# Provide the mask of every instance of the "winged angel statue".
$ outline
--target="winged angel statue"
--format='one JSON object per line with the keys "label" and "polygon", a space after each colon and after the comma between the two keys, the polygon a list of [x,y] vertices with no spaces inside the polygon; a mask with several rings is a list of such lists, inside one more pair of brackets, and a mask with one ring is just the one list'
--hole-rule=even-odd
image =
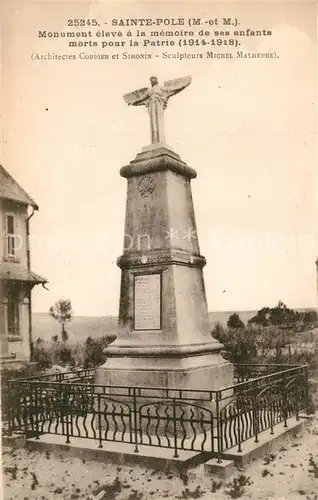
{"label": "winged angel statue", "polygon": [[124,95],[123,98],[128,105],[139,106],[146,106],[148,110],[150,118],[151,138],[152,144],[161,143],[165,143],[164,130],[164,110],[166,109],[169,98],[186,88],[190,84],[192,79],[188,76],[164,82],[164,86],[160,86],[157,77],[154,76],[150,78],[151,88],[145,87]]}

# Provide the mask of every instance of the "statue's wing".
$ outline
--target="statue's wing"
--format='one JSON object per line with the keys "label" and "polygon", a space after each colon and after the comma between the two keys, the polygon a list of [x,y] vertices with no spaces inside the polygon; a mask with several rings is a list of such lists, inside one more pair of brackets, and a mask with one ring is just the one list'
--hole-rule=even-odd
{"label": "statue's wing", "polygon": [[181,91],[185,88],[190,84],[192,80],[192,76],[187,76],[180,78],[171,80],[164,82],[164,88],[168,95],[173,95]]}
{"label": "statue's wing", "polygon": [[130,93],[122,95],[125,101],[128,105],[133,105],[137,106],[138,105],[142,105],[147,98],[149,97],[149,89],[146,87],[134,91]]}

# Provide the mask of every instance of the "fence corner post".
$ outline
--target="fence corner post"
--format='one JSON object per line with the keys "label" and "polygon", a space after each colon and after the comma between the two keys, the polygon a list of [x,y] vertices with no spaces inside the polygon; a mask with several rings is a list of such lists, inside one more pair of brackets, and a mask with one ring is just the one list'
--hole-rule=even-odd
{"label": "fence corner post", "polygon": [[310,415],[310,406],[309,387],[308,366],[307,364],[304,368],[305,376],[305,396],[306,400],[305,402],[306,410],[306,414],[309,415]]}
{"label": "fence corner post", "polygon": [[252,397],[252,404],[253,424],[253,431],[255,439],[254,440],[255,444],[259,442],[258,434],[259,436],[259,420],[258,422],[259,417],[259,413],[257,397],[256,393],[255,392]]}

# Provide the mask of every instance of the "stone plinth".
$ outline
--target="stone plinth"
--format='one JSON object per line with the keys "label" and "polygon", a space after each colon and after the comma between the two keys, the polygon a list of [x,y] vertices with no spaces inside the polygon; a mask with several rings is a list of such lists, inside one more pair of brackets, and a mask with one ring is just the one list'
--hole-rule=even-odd
{"label": "stone plinth", "polygon": [[233,384],[233,366],[224,360],[220,353],[223,346],[211,337],[203,275],[203,270],[206,260],[200,253],[190,183],[196,176],[195,170],[186,165],[170,148],[160,145],[156,147],[146,148],[128,165],[122,168],[120,174],[127,179],[127,195],[124,252],[117,262],[122,271],[119,316],[119,334],[115,342],[105,350],[107,362],[97,370],[95,380],[96,384],[215,390]]}

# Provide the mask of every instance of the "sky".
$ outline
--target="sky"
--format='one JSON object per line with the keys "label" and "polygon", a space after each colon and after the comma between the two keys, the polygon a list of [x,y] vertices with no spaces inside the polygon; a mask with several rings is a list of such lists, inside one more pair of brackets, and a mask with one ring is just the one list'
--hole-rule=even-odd
{"label": "sky", "polygon": [[[146,109],[126,106],[123,94],[148,85],[149,77],[154,74],[162,81],[191,74],[193,83],[184,91],[169,101],[165,116],[167,142],[199,176],[191,182],[201,253],[207,260],[204,275],[209,310],[232,310],[255,309],[283,300],[289,307],[316,307],[317,299],[315,260],[318,254],[316,124],[317,99],[316,62],[316,5],[312,2],[157,3],[151,2],[7,2],[3,39],[3,106],[1,162],[41,207],[32,219],[32,269],[48,279],[48,291],[38,286],[33,291],[33,312],[46,312],[55,301],[64,296],[71,299],[75,313],[79,315],[114,315],[118,314],[120,273],[115,261],[123,250],[126,180],[119,175],[120,168],[130,162],[149,142],[149,125]],[[67,49],[64,40],[37,38],[38,30],[67,31],[67,19],[76,17],[103,19],[134,17],[190,17],[238,16],[242,28],[272,29],[272,37],[246,37],[243,42],[245,51],[277,51],[279,59],[199,59],[101,60],[32,61],[31,53],[79,53],[79,49]],[[153,48],[159,55],[166,49]]]}

